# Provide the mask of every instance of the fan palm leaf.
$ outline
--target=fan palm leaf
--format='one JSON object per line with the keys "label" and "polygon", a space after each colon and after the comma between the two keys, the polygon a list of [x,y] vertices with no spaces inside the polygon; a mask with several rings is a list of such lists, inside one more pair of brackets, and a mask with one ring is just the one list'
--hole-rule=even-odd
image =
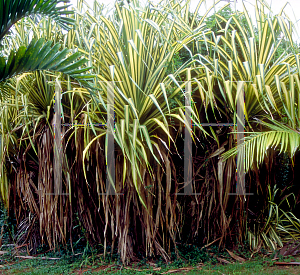
{"label": "fan palm leaf", "polygon": [[[51,41],[45,42],[44,38],[39,39],[32,39],[29,45],[20,45],[14,49],[13,45],[9,43],[3,44],[4,50],[0,56],[0,82],[24,72],[47,69],[62,72],[80,80],[86,80],[90,77],[81,74],[86,72],[90,69],[86,66],[86,59],[79,60],[80,54],[78,53],[70,54],[71,51],[67,49],[59,50],[61,46],[58,42],[53,47]],[[2,43],[5,36],[14,24],[26,16],[47,16],[56,21],[58,25],[67,29],[71,28],[75,21],[74,18],[70,18],[68,15],[74,12],[66,9],[69,5],[57,6],[61,3],[65,3],[67,1],[59,1],[55,0],[51,1],[36,0],[28,1],[20,0],[12,1],[6,0],[0,2],[0,9],[4,12],[0,20],[0,42]]]}

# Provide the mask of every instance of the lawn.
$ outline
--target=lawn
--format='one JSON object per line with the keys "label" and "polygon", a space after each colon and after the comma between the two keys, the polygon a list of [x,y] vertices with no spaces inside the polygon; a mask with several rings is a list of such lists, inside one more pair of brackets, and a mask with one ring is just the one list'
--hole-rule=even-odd
{"label": "lawn", "polygon": [[[269,257],[258,256],[244,262],[236,262],[232,259],[229,264],[221,263],[213,263],[213,260],[206,263],[194,264],[193,266],[186,264],[181,267],[177,267],[175,261],[168,265],[162,264],[155,264],[151,262],[134,263],[129,266],[123,266],[117,262],[110,262],[104,261],[99,257],[95,256],[94,259],[88,257],[84,259],[81,257],[64,257],[60,260],[38,259],[20,259],[12,258],[9,260],[2,260],[3,264],[1,266],[0,274],[26,274],[28,275],[49,274],[126,274],[130,275],[137,274],[145,275],[172,274],[186,274],[190,275],[211,274],[241,274],[245,275],[260,274],[273,274],[277,275],[284,274],[300,274],[300,266],[286,265],[276,265],[274,261]],[[299,261],[300,258],[289,257],[281,260],[286,262]]]}

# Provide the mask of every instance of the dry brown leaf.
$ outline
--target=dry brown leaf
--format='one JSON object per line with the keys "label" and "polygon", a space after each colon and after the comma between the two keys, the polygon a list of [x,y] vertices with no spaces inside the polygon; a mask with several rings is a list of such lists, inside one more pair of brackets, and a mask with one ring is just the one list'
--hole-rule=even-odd
{"label": "dry brown leaf", "polygon": [[216,257],[220,262],[228,264],[231,264],[231,262],[230,262],[225,259],[218,257]]}
{"label": "dry brown leaf", "polygon": [[300,253],[300,242],[298,241],[293,241],[295,240],[291,241],[290,241],[283,246],[279,251],[280,255],[284,256],[288,256],[290,255],[294,256]]}
{"label": "dry brown leaf", "polygon": [[103,266],[101,266],[93,270],[93,272],[99,272],[104,270],[105,271],[109,269],[110,268],[114,267],[116,265],[112,264],[111,265]]}
{"label": "dry brown leaf", "polygon": [[241,262],[245,262],[247,260],[243,258],[239,256],[238,256],[232,252],[227,249],[226,249],[230,256],[237,261]]}
{"label": "dry brown leaf", "polygon": [[300,265],[300,262],[274,262],[274,264],[279,265]]}
{"label": "dry brown leaf", "polygon": [[189,271],[195,269],[192,267],[184,267],[186,268],[181,268],[169,270],[165,272],[161,273],[162,274],[167,274],[174,273],[182,271]]}
{"label": "dry brown leaf", "polygon": [[140,269],[136,268],[124,267],[126,269],[138,271],[149,271],[150,270],[157,271],[161,270],[161,267],[154,268],[150,269]]}
{"label": "dry brown leaf", "polygon": [[47,260],[59,260],[62,258],[57,258],[43,257],[26,256],[14,256],[18,258],[28,259],[32,259]]}

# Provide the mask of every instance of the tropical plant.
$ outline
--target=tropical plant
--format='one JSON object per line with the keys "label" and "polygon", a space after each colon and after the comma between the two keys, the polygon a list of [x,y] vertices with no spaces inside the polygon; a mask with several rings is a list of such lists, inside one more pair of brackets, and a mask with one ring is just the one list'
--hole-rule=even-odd
{"label": "tropical plant", "polygon": [[[65,48],[61,49],[61,44],[56,42],[53,46],[53,41],[47,40],[42,36],[31,38],[32,32],[26,33],[26,29],[21,29],[16,26],[20,21],[24,23],[23,17],[31,17],[32,21],[39,22],[43,16],[47,16],[49,25],[54,22],[66,30],[71,29],[76,21],[72,17],[73,11],[67,10],[70,5],[58,5],[68,1],[48,1],[38,0],[26,1],[20,0],[12,1],[6,0],[0,2],[0,9],[2,13],[0,20],[0,42],[1,46],[0,59],[1,132],[1,189],[1,196],[6,208],[10,207],[10,190],[15,188],[13,178],[26,189],[32,182],[33,175],[32,171],[26,174],[26,166],[36,167],[36,157],[31,155],[31,158],[24,167],[20,160],[26,160],[25,153],[33,149],[33,154],[37,154],[33,141],[41,132],[35,130],[43,131],[43,127],[38,127],[41,121],[48,121],[50,104],[53,99],[53,94],[49,93],[48,84],[39,82],[37,86],[31,86],[30,78],[25,85],[21,80],[29,75],[24,74],[17,78],[11,78],[25,72],[49,70],[63,73],[83,84],[87,84],[86,80],[91,79],[91,74],[86,74],[90,69],[87,65],[87,60],[81,57],[80,53],[72,53],[72,50]],[[39,212],[35,202],[35,207],[30,209],[29,218],[25,217],[30,223],[29,228],[25,222],[25,227],[30,231],[37,219]],[[51,131],[48,131],[49,139],[53,139]],[[40,174],[41,179],[46,178],[45,174]],[[28,195],[29,190],[20,189]],[[18,178],[13,175],[19,170]],[[37,120],[31,120],[38,114]],[[37,246],[31,242],[34,249]],[[24,128],[18,132],[23,124]],[[42,86],[47,87],[41,91]],[[32,195],[31,200],[35,201]],[[60,75],[56,75],[55,79]]]}
{"label": "tropical plant", "polygon": [[[2,49],[0,56],[0,68],[1,96],[10,96],[10,92],[15,93],[9,83],[4,81],[9,79],[14,76],[26,72],[49,69],[53,71],[62,72],[70,76],[79,80],[90,78],[90,76],[81,74],[91,69],[86,66],[86,59],[80,59],[80,53],[69,54],[72,51],[66,48],[60,50],[61,45],[57,43],[52,47],[52,41],[46,41],[42,36],[38,39],[33,38],[30,42],[28,38],[20,43],[20,39],[15,39],[24,34],[25,29],[22,34],[18,30],[11,29],[16,23],[26,16],[33,17],[38,21],[40,16],[47,16],[51,19],[55,20],[57,24],[66,29],[70,29],[74,23],[74,19],[63,16],[71,14],[74,12],[66,10],[67,5],[59,6],[57,5],[67,1],[34,1],[4,1],[0,3],[0,7],[3,12],[0,22],[0,42]],[[1,186],[1,193],[5,203],[8,206],[7,180],[3,180]],[[11,114],[7,119],[8,124],[3,122],[1,125],[2,129],[2,134],[7,132],[11,129],[8,121],[13,120],[15,117]],[[5,178],[6,171],[2,165],[1,170],[1,175]],[[7,100],[14,105],[16,98],[11,97]],[[3,150],[1,156],[2,161],[5,159]],[[2,143],[5,136],[1,135]],[[5,124],[8,128],[4,130]]]}
{"label": "tropical plant", "polygon": [[[53,90],[52,82],[55,75],[48,73],[24,75],[11,81],[8,88],[15,92],[9,101],[3,101],[3,112],[9,109],[14,114],[10,116],[14,124],[7,123],[9,131],[4,130],[6,140],[4,149],[14,165],[10,166],[11,171],[18,170],[18,177],[12,181],[17,190],[22,190],[13,204],[19,221],[24,215],[25,209],[39,217],[40,233],[53,247],[59,241],[65,242],[71,235],[65,233],[72,225],[72,213],[77,213],[91,240],[104,243],[104,248],[109,243],[113,250],[116,242],[123,261],[134,258],[134,249],[141,244],[148,255],[158,254],[168,261],[171,247],[176,247],[176,240],[183,233],[180,224],[188,224],[184,219],[184,212],[188,210],[190,201],[185,208],[179,207],[179,201],[185,201],[177,197],[180,182],[176,178],[176,166],[171,156],[178,153],[176,139],[182,132],[184,120],[183,92],[186,81],[192,78],[186,62],[170,75],[168,69],[173,57],[188,44],[202,34],[204,17],[194,19],[193,28],[188,27],[188,17],[182,17],[183,11],[187,11],[186,6],[171,5],[166,8],[162,5],[156,6],[157,12],[150,12],[150,8],[138,8],[138,3],[126,4],[122,7],[116,4],[115,18],[104,17],[104,9],[95,3],[93,11],[76,15],[77,26],[62,37],[58,27],[50,25],[44,19],[36,27],[34,21],[21,21],[16,28],[20,34],[16,37],[24,37],[23,26],[33,30],[36,37],[44,34],[46,39],[63,40],[66,47],[75,48],[89,59],[97,78],[95,89],[88,92],[68,80],[62,82],[63,94],[63,122],[71,127],[65,126],[63,144],[66,154],[63,166],[64,180],[63,189],[70,195],[59,200],[54,197],[35,196],[36,189],[51,192],[53,187],[51,153],[53,145],[50,134],[53,114],[51,110]],[[107,85],[109,81],[114,82],[115,94],[115,139],[117,144],[116,181],[115,190],[119,193],[124,193],[126,200],[119,196],[105,197],[105,155],[101,149],[105,147],[107,128],[98,126],[107,124]],[[18,148],[8,141],[13,132],[21,146]],[[214,209],[207,217],[210,221],[204,224],[208,229],[213,221]],[[192,202],[194,210],[193,216],[204,209]],[[203,132],[196,115],[193,115],[193,123]],[[200,226],[198,222],[189,238],[198,231]],[[49,213],[51,204],[59,213]],[[36,163],[28,168],[25,162],[29,160]],[[27,198],[25,206],[19,207],[23,198]],[[135,220],[129,220],[131,214],[139,217]],[[143,235],[133,233],[142,228]],[[28,181],[32,183],[30,188],[24,188]],[[175,21],[169,20],[170,13],[174,15]],[[196,111],[192,102],[192,113]],[[33,157],[35,149],[38,157]],[[92,213],[98,211],[96,218]],[[8,194],[8,188],[2,192]],[[206,200],[205,191],[202,200]],[[86,200],[86,195],[93,199]],[[180,24],[186,20],[187,24]],[[180,131],[176,134],[178,126]]]}
{"label": "tropical plant", "polygon": [[[247,12],[232,12],[226,5],[209,18],[197,14],[205,1],[199,1],[195,13],[189,12],[191,1],[181,2],[171,1],[143,6],[137,1],[118,1],[113,11],[107,13],[104,6],[95,1],[92,9],[79,0],[74,20],[74,28],[67,33],[63,32],[61,26],[44,18],[37,22],[35,18],[19,21],[11,34],[5,37],[5,44],[17,48],[22,45],[29,45],[30,40],[26,33],[32,33],[36,39],[59,42],[66,48],[75,50],[87,59],[95,78],[93,83],[88,75],[78,75],[88,69],[79,62],[73,63],[84,67],[74,74],[72,64],[65,71],[69,76],[47,71],[23,74],[7,81],[3,88],[8,95],[0,100],[1,134],[1,150],[5,173],[1,174],[1,196],[14,210],[21,231],[17,235],[22,243],[32,231],[36,232],[35,221],[39,224],[41,242],[46,242],[53,249],[60,243],[72,242],[80,227],[87,245],[102,244],[105,250],[117,248],[123,262],[135,259],[139,252],[147,256],[161,255],[168,262],[172,249],[179,255],[176,245],[178,241],[203,245],[218,241],[222,244],[246,237],[248,211],[258,202],[240,196],[230,197],[229,193],[234,192],[236,141],[232,133],[236,133],[234,127],[226,129],[200,126],[204,122],[236,122],[236,102],[243,89],[246,95],[245,107],[246,125],[250,140],[258,130],[257,117],[267,126],[276,124],[263,119],[262,114],[278,120],[292,117],[285,127],[298,130],[298,90],[291,83],[298,85],[297,67],[299,57],[293,43],[291,31],[282,15],[272,16],[265,13],[266,4],[256,1],[256,20],[253,24]],[[62,145],[64,149],[62,191],[69,196],[48,196],[39,191],[53,192],[53,107],[54,83],[58,75],[61,79],[62,97]],[[183,146],[185,114],[185,98],[187,87],[191,87],[192,97],[191,104],[193,149],[193,189],[196,195],[178,196],[184,185]],[[115,141],[115,195],[107,196],[108,187],[105,180],[109,172],[106,167],[109,136],[107,116],[111,113],[110,91],[114,91],[114,130],[112,134]],[[267,200],[268,188],[273,186],[268,179],[261,187],[263,200],[260,221],[277,231],[273,222],[266,222]],[[259,238],[264,233],[271,239],[265,230],[255,231],[247,228]],[[228,148],[226,163],[220,156]],[[249,145],[249,164],[254,149]],[[269,144],[261,137],[259,146]],[[255,180],[262,175],[255,168]],[[272,163],[262,156],[269,169]],[[85,88],[79,85],[84,81],[90,85]],[[283,52],[282,45],[290,47]],[[273,214],[271,220],[279,221]],[[10,53],[3,48],[6,57]],[[38,239],[29,242],[37,244]],[[280,216],[280,222],[286,218]]]}
{"label": "tropical plant", "polygon": [[[295,196],[291,193],[280,200],[281,195],[279,190],[275,185],[272,190],[270,186],[268,186],[268,199],[265,206],[260,213],[257,213],[253,227],[247,229],[248,240],[251,249],[258,252],[262,245],[273,251],[283,247],[284,243],[297,240],[299,239],[300,221],[291,211],[294,207],[295,200]],[[283,204],[290,211],[285,211],[283,208]]]}
{"label": "tropical plant", "polygon": [[[253,170],[257,183],[257,191],[261,193],[262,201],[269,200],[265,195],[274,183],[271,175],[266,177],[267,182],[262,186],[258,176],[258,165],[264,162],[264,173],[271,173],[271,167],[276,153],[269,148],[281,147],[279,153],[286,151],[292,158],[299,146],[298,118],[299,70],[299,55],[292,38],[292,24],[287,17],[283,17],[284,9],[276,16],[265,14],[264,9],[269,8],[264,3],[260,9],[256,3],[257,29],[254,29],[246,11],[244,15],[248,22],[249,42],[245,41],[246,36],[242,39],[243,35],[248,35],[242,29],[234,15],[226,25],[225,34],[229,35],[230,24],[234,21],[242,36],[233,28],[231,40],[226,42],[231,51],[231,57],[233,61],[229,61],[228,74],[224,74],[227,70],[220,69],[220,75],[226,75],[228,79],[221,77],[225,87],[225,92],[221,90],[222,98],[229,97],[226,101],[235,114],[235,107],[239,93],[245,91],[245,117],[247,121],[244,142],[238,146],[231,149],[222,155],[223,160],[235,156],[239,150],[239,162],[244,164],[245,171]],[[233,79],[240,82],[235,89],[229,89]],[[257,230],[255,238],[260,238]],[[238,54],[237,48],[241,50],[242,54]],[[265,244],[270,246],[266,239]],[[236,90],[236,94],[231,93]]]}
{"label": "tropical plant", "polygon": [[[116,181],[116,192],[128,194],[126,208],[118,210],[116,200],[109,208],[110,213],[116,214],[109,219],[114,219],[119,231],[115,232],[111,227],[113,240],[118,236],[118,249],[121,253],[122,261],[133,256],[133,246],[127,245],[127,250],[123,250],[130,239],[130,235],[123,236],[122,230],[137,227],[140,222],[147,232],[143,241],[147,247],[146,254],[152,255],[155,250],[167,260],[168,256],[163,250],[170,246],[166,243],[167,235],[175,242],[177,232],[176,225],[176,200],[172,201],[170,192],[172,188],[172,162],[169,150],[175,145],[173,132],[170,128],[170,117],[180,123],[184,123],[184,115],[183,108],[177,104],[170,106],[169,101],[182,101],[185,82],[177,83],[176,78],[181,74],[185,74],[185,80],[191,77],[189,72],[184,65],[170,75],[166,73],[174,55],[188,43],[201,34],[202,23],[197,21],[198,30],[186,33],[185,26],[172,8],[164,5],[158,6],[153,10],[149,7],[140,8],[136,0],[127,5],[125,1],[122,7],[116,2],[116,18],[108,19],[97,14],[86,13],[80,20],[83,24],[76,29],[77,37],[85,37],[87,42],[79,50],[90,57],[98,77],[99,93],[92,94],[93,100],[89,103],[87,116],[91,123],[106,124],[106,118],[101,115],[108,112],[105,107],[108,102],[107,82],[113,82],[115,91],[114,99],[115,121],[115,132],[114,136],[117,146],[117,156],[122,157],[116,164],[116,170],[121,172]],[[85,127],[86,136],[90,136],[90,141],[85,147],[82,158],[89,166],[91,162],[91,156],[95,151],[95,143],[102,144],[107,143],[107,129],[93,131],[90,127]],[[127,213],[132,209],[133,205],[138,203],[137,198],[141,203],[141,208],[138,212],[140,221],[130,221]],[[166,200],[165,214],[168,220],[162,236],[158,237],[159,227],[164,228],[161,218],[163,214],[162,209],[162,200]],[[97,167],[95,172],[99,177],[96,182],[97,190],[104,190],[104,183],[101,179],[103,172],[101,167]],[[160,167],[165,167],[166,176],[166,182],[161,183],[162,171]],[[175,14],[173,21],[168,18],[170,14]],[[120,215],[128,218],[123,220],[119,219]],[[108,217],[106,217],[105,228],[108,224]],[[160,197],[155,197],[157,192],[161,193]],[[163,245],[158,239],[162,237]],[[97,20],[99,16],[101,21]]]}

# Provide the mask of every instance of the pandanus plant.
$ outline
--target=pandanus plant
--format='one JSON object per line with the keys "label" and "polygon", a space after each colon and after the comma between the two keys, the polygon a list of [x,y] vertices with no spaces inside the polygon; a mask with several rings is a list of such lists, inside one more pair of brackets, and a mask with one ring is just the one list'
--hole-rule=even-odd
{"label": "pandanus plant", "polygon": [[[29,81],[27,86],[22,85],[21,80],[30,72],[48,70],[62,73],[84,84],[91,75],[87,73],[90,69],[87,65],[86,59],[82,58],[80,53],[76,53],[67,48],[62,48],[60,41],[54,41],[37,36],[30,37],[30,33],[26,34],[24,28],[21,33],[16,25],[26,17],[38,22],[44,17],[48,17],[48,24],[55,22],[62,28],[66,30],[71,30],[75,22],[73,11],[66,9],[71,5],[65,5],[68,1],[53,0],[49,1],[39,0],[2,0],[0,4],[1,15],[0,20],[0,82],[1,112],[1,169],[0,173],[1,179],[1,196],[6,207],[9,208],[10,190],[14,189],[28,196],[25,205],[30,200],[36,202],[30,194],[31,175],[17,171],[20,161],[26,159],[26,154],[32,147],[39,160],[42,152],[35,151],[34,140],[41,135],[42,127],[35,132],[40,121],[49,119],[49,112],[45,111],[35,120],[31,120],[37,113],[38,106],[32,104],[36,103],[31,96],[43,95],[45,100],[52,101],[53,93],[48,93],[47,88],[41,93],[36,89],[41,89],[44,84],[35,86]],[[33,202],[34,207],[29,207],[32,215],[40,219],[38,206]],[[40,174],[41,181],[46,180],[52,176],[49,174]],[[25,165],[36,166],[36,158],[34,157]],[[29,97],[26,93],[26,89],[33,91]],[[52,133],[48,130],[49,140],[53,139]],[[21,189],[13,183],[24,184]],[[20,75],[24,74],[16,80],[12,78]],[[54,227],[53,232],[57,229],[57,221]],[[24,90],[18,95],[20,87]],[[42,108],[48,104],[43,101]],[[52,153],[48,147],[48,156]],[[46,189],[38,188],[45,193]],[[24,150],[24,138],[26,146]],[[43,209],[43,205],[38,205]],[[40,232],[43,235],[42,228]]]}
{"label": "pandanus plant", "polygon": [[[132,258],[133,252],[133,242],[141,242],[145,244],[146,254],[152,255],[155,251],[167,260],[169,257],[164,250],[170,246],[167,241],[168,236],[175,242],[177,233],[176,200],[171,199],[172,179],[172,161],[169,149],[176,144],[170,126],[171,118],[183,124],[185,119],[184,110],[181,106],[170,104],[170,100],[176,101],[184,99],[185,82],[178,83],[176,79],[179,74],[185,74],[185,79],[190,79],[190,72],[184,66],[171,74],[167,73],[173,58],[187,44],[200,35],[204,26],[201,21],[196,21],[196,28],[186,33],[178,12],[174,10],[172,5],[159,5],[151,7],[140,8],[136,0],[128,5],[125,1],[122,6],[117,2],[115,6],[115,15],[109,19],[96,12],[92,13],[88,12],[77,18],[78,22],[82,22],[75,31],[76,38],[84,37],[83,42],[81,39],[74,42],[80,45],[79,51],[88,56],[97,74],[99,91],[92,94],[92,100],[85,112],[91,125],[95,123],[106,124],[106,118],[101,115],[107,113],[108,81],[114,84],[114,95],[115,127],[114,138],[117,146],[116,179],[115,188],[117,193],[124,193],[126,201],[119,197],[110,197],[111,202],[109,205],[105,196],[98,196],[105,210],[105,228],[112,223],[116,225],[114,229],[111,225],[112,240],[118,240],[118,248],[123,260]],[[85,127],[86,136],[90,135],[90,141],[84,149],[82,158],[85,163],[84,169],[93,162],[92,154],[107,142],[107,130],[97,128]],[[104,185],[102,168],[98,165],[94,172],[98,177],[96,181],[97,190],[105,190]],[[137,229],[142,224],[143,236],[135,236],[133,241],[129,233],[124,235],[124,231],[133,228]],[[130,221],[128,214],[133,211],[137,215],[136,219]],[[166,174],[164,182],[162,181],[163,173],[163,168]],[[199,123],[194,115],[194,123]],[[162,220],[166,218],[166,226]],[[87,180],[87,170],[84,176]],[[124,203],[126,207],[120,208]]]}
{"label": "pandanus plant", "polygon": [[[293,121],[297,121],[295,117],[298,97],[296,93],[299,56],[292,38],[293,25],[284,12],[284,6],[279,14],[274,16],[265,12],[271,8],[264,1],[257,1],[254,5],[256,18],[251,18],[245,6],[242,12],[237,11],[226,17],[219,13],[213,15],[216,26],[214,27],[215,31],[210,30],[204,33],[197,42],[202,46],[194,56],[191,62],[191,69],[195,76],[193,80],[198,87],[194,95],[194,100],[199,102],[197,107],[205,109],[204,115],[208,121],[216,119],[225,123],[231,122],[237,122],[237,103],[241,93],[245,94],[244,112],[246,123],[246,131],[255,131],[259,129],[255,119],[267,113],[268,117],[280,119],[282,110],[285,116],[294,117]],[[247,150],[245,157],[247,171],[256,156],[259,163],[265,160],[266,164],[270,160],[268,167],[271,167],[272,158],[264,158],[265,148],[272,144],[279,144],[280,137],[284,138],[285,142],[281,143],[284,149],[289,140],[286,134],[281,131],[275,135],[274,131],[266,133],[253,133],[245,138],[247,142],[238,149]],[[234,165],[232,161],[237,152],[235,143],[229,137],[227,149],[231,149],[222,156],[227,161],[221,164],[222,160],[217,163],[218,179],[219,184],[217,188],[221,207],[224,212],[230,201],[228,194],[231,190],[236,191],[232,185],[232,173]],[[246,230],[246,222],[247,215],[244,214],[251,197],[247,201],[236,196],[236,201],[239,205],[237,213],[229,215],[222,215],[223,224],[227,224],[231,220],[237,220],[239,225],[237,233],[241,240]],[[292,153],[297,148],[299,139],[290,142]],[[289,129],[290,137],[294,138],[297,134],[293,129]],[[218,141],[218,135],[211,129],[214,138]],[[236,133],[236,128],[230,128],[229,133]],[[224,146],[219,144],[217,150],[224,150]],[[273,129],[279,130],[278,125],[273,124]],[[258,170],[254,166],[256,175],[258,175]],[[288,92],[286,86],[293,90]],[[256,150],[261,150],[257,155]],[[289,130],[285,126],[285,131]],[[242,164],[243,159],[239,159]],[[242,158],[243,154],[238,155]]]}
{"label": "pandanus plant", "polygon": [[[286,151],[292,158],[299,147],[299,61],[300,56],[297,48],[292,38],[293,30],[293,24],[284,12],[284,6],[278,15],[274,16],[265,12],[270,9],[264,2],[260,6],[257,1],[255,7],[256,23],[253,24],[245,8],[243,13],[239,13],[226,20],[220,16],[219,20],[225,22],[224,36],[215,38],[214,47],[214,54],[219,56],[221,60],[211,59],[211,64],[217,64],[219,77],[222,83],[221,96],[230,107],[232,114],[236,114],[235,106],[239,93],[245,92],[245,102],[244,111],[246,123],[244,142],[223,154],[224,159],[236,156],[237,152],[241,152],[238,156],[239,162],[244,164],[245,172],[249,172],[250,168],[258,175],[259,164],[265,163],[270,169],[275,155],[275,148],[279,147],[279,153]],[[274,182],[262,184],[257,180],[257,190],[264,190],[263,195],[268,202],[266,208],[271,210],[265,226],[261,226],[258,221],[254,235],[252,230],[247,230],[252,248],[257,248],[259,240],[263,239],[265,246],[274,249],[290,238],[299,231],[299,221],[292,213],[286,213],[278,207],[286,199],[284,198],[278,205],[266,195],[270,190]],[[268,227],[274,209],[278,212],[282,211],[281,218],[285,220],[273,219],[273,227]],[[246,27],[240,24],[244,18]]]}
{"label": "pandanus plant", "polygon": [[[69,5],[58,6],[62,3],[66,3],[66,1],[40,1],[36,0],[30,1],[24,1],[20,0],[12,1],[6,0],[0,2],[0,8],[2,12],[0,20],[0,42],[1,46],[0,61],[0,72],[1,92],[1,96],[5,95],[7,91],[12,91],[7,88],[3,82],[15,76],[25,72],[40,70],[50,70],[64,73],[79,80],[85,76],[80,74],[88,71],[90,69],[86,66],[86,59],[80,59],[80,53],[75,53],[71,54],[71,50],[65,48],[60,50],[61,46],[59,43],[54,44],[50,40],[46,42],[44,38],[32,39],[27,46],[23,40],[23,44],[19,44],[15,43],[14,39],[17,34],[12,27],[20,20],[25,17],[46,16],[52,20],[65,29],[71,29],[75,21],[67,15],[74,13],[67,9]],[[7,203],[7,193],[3,192],[2,195]],[[3,165],[1,174],[4,175]],[[3,187],[4,181],[2,185],[2,190],[6,189]],[[37,21],[40,18],[36,17]]]}

